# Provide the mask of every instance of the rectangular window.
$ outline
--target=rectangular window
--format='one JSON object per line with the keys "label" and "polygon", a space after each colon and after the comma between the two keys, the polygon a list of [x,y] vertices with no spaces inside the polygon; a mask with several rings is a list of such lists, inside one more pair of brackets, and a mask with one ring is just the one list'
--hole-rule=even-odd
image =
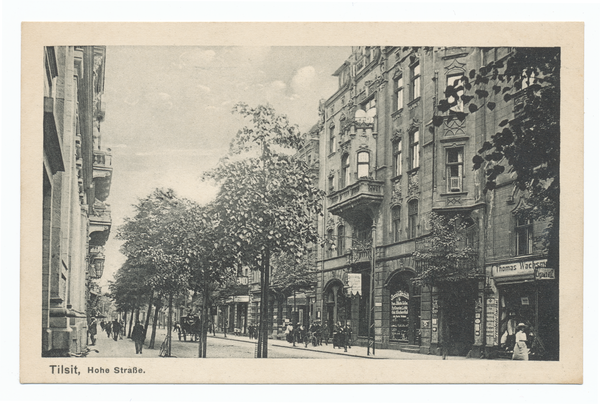
{"label": "rectangular window", "polygon": [[411,239],[417,237],[417,233],[418,211],[418,200],[414,200],[408,203],[408,237]]}
{"label": "rectangular window", "polygon": [[401,210],[400,206],[395,206],[392,210],[392,224],[393,240],[394,242],[398,242],[400,241],[401,229]]}
{"label": "rectangular window", "polygon": [[395,110],[401,110],[403,107],[403,94],[404,96],[403,88],[404,90],[403,77],[401,76],[395,80]]}
{"label": "rectangular window", "polygon": [[[457,112],[463,112],[463,101],[460,97],[464,94],[464,90],[459,90],[456,95],[460,98],[456,99],[452,96],[448,98],[448,102],[452,105],[455,101],[457,103],[450,108],[450,113]],[[460,82],[460,78],[464,75],[462,74],[455,74],[447,77],[447,86],[451,86],[455,88],[463,87]]]}
{"label": "rectangular window", "polygon": [[394,165],[394,176],[400,176],[402,173],[402,142],[403,141],[399,140],[394,143],[394,159],[393,157]]}
{"label": "rectangular window", "polygon": [[334,129],[335,129],[333,126],[329,128],[329,153],[331,153],[335,152],[335,138]]}
{"label": "rectangular window", "polygon": [[341,256],[345,254],[346,247],[345,240],[346,236],[345,235],[345,227],[343,226],[339,226],[338,229],[338,235],[337,252],[337,256]]}
{"label": "rectangular window", "polygon": [[532,254],[533,250],[533,224],[531,219],[517,219],[515,232],[516,234],[516,249],[517,255],[527,255]]}
{"label": "rectangular window", "polygon": [[342,165],[341,188],[344,188],[350,184],[350,169],[349,156],[350,155],[346,154],[342,157]]}
{"label": "rectangular window", "polygon": [[411,67],[411,83],[412,81],[411,90],[411,100],[418,99],[421,95],[420,91],[421,83],[421,77],[420,64],[418,63]]}
{"label": "rectangular window", "polygon": [[420,150],[419,145],[419,131],[414,131],[416,132],[411,133],[409,137],[410,145],[410,157],[409,155],[410,160],[409,169],[413,169],[419,167],[419,154]]}
{"label": "rectangular window", "polygon": [[365,152],[360,152],[359,154],[358,152],[357,165],[357,172],[358,178],[368,177],[369,175],[369,153]]}
{"label": "rectangular window", "polygon": [[333,230],[331,229],[327,231],[327,239],[325,244],[326,252],[326,258],[332,258],[333,250],[333,240],[334,242],[333,234]]}
{"label": "rectangular window", "polygon": [[463,148],[452,148],[446,150],[446,170],[447,192],[462,192],[463,165]]}

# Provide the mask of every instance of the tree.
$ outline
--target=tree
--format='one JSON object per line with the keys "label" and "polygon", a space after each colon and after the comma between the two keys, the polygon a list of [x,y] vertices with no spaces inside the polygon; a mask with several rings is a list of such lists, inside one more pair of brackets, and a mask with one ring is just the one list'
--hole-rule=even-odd
{"label": "tree", "polygon": [[[558,269],[558,253],[560,142],[560,48],[514,48],[506,59],[491,62],[477,70],[472,70],[447,87],[445,91],[446,98],[439,102],[438,109],[441,113],[452,112],[450,116],[461,120],[485,108],[493,111],[499,103],[514,105],[514,118],[501,120],[497,132],[486,141],[473,159],[473,170],[483,169],[486,180],[485,191],[495,189],[498,177],[505,172],[510,173],[516,187],[522,191],[528,208],[519,214],[534,220],[548,219],[550,223],[546,244],[553,267]],[[440,126],[448,116],[438,115],[433,118],[435,126]],[[463,111],[450,111],[461,102],[463,103]]]}
{"label": "tree", "polygon": [[167,355],[171,355],[171,338],[172,304],[174,296],[186,290],[191,276],[187,266],[183,265],[184,259],[178,252],[173,243],[173,234],[171,230],[173,223],[181,212],[186,209],[186,203],[175,195],[173,190],[157,189],[145,198],[140,200],[135,207],[136,215],[132,218],[126,218],[124,224],[118,228],[117,237],[125,241],[121,248],[122,253],[145,269],[144,273],[139,275],[138,282],[140,286],[149,288],[151,296],[155,291],[169,298],[169,308],[167,338],[168,344]]}
{"label": "tree", "polygon": [[269,271],[271,255],[286,251],[299,258],[305,253],[306,245],[317,240],[317,233],[313,224],[314,216],[320,212],[321,191],[314,186],[305,163],[288,154],[297,150],[303,139],[296,125],[292,125],[285,116],[277,114],[270,105],[253,108],[239,102],[232,112],[250,120],[250,125],[242,128],[234,138],[231,144],[229,157],[222,160],[217,168],[207,173],[206,177],[214,180],[221,185],[215,203],[225,233],[233,235],[236,256],[241,265],[258,266],[261,270],[261,314],[258,357],[267,357],[267,305],[269,293]]}
{"label": "tree", "polygon": [[476,278],[480,275],[477,270],[477,252],[471,247],[465,244],[467,224],[461,215],[447,216],[431,212],[429,219],[431,233],[419,243],[413,255],[418,264],[419,274],[412,280],[418,284],[431,286],[444,282],[457,282]]}

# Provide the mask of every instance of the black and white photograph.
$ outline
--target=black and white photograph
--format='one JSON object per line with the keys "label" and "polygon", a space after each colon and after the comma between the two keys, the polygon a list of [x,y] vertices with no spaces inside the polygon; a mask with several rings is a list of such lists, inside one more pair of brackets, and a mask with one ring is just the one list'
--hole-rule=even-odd
{"label": "black and white photograph", "polygon": [[[382,369],[364,382],[432,382],[432,374],[420,378],[418,369],[472,369],[467,381],[485,380],[481,368],[503,375],[493,382],[540,382],[539,369],[562,369],[546,379],[565,384],[580,381],[581,339],[580,299],[582,272],[580,248],[565,252],[565,244],[580,238],[579,205],[574,206],[575,227],[564,229],[565,187],[572,199],[573,182],[565,186],[564,162],[580,152],[582,133],[564,133],[565,97],[573,101],[573,88],[565,90],[565,65],[574,52],[560,43],[529,46],[520,41],[491,46],[415,41],[382,37],[340,45],[257,40],[183,43],[119,44],[112,40],[93,42],[35,41],[35,92],[23,97],[43,109],[43,117],[25,128],[37,139],[34,164],[44,167],[28,205],[37,220],[36,240],[27,240],[40,252],[24,265],[29,311],[27,356],[45,364],[25,378],[53,383],[120,383],[172,382],[191,363],[207,372],[223,363],[275,370],[284,363],[305,375],[295,381],[284,374],[268,382],[342,382],[343,377],[324,370],[328,363],[356,372],[346,380],[356,383],[361,369]],[[204,374],[184,376],[185,383],[216,382]],[[415,377],[386,372],[390,364],[414,371]],[[248,373],[225,382],[259,381]],[[462,376],[446,374],[448,382],[460,382]],[[309,376],[311,364],[319,363],[319,373]],[[572,136],[573,148],[565,149],[565,136]],[[569,119],[581,127],[581,114]]]}

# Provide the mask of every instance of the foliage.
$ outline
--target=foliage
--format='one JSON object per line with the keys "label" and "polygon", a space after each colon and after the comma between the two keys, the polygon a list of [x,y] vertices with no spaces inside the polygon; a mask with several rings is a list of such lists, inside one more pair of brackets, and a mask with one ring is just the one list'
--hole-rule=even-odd
{"label": "foliage", "polygon": [[455,282],[473,278],[477,276],[476,261],[476,251],[465,243],[465,233],[467,226],[461,215],[456,215],[452,217],[431,212],[429,219],[431,232],[418,247],[413,254],[414,258],[421,270],[414,281],[422,285],[431,285],[441,282]]}
{"label": "foliage", "polygon": [[311,250],[300,259],[287,253],[281,253],[272,257],[271,264],[273,268],[272,284],[272,288],[286,295],[288,295],[294,291],[309,288],[316,282],[315,273],[316,259],[314,251]]}
{"label": "foliage", "polygon": [[[534,219],[557,217],[559,197],[560,129],[560,48],[516,48],[503,60],[493,61],[477,70],[472,70],[445,89],[446,98],[439,101],[438,110],[445,113],[456,107],[460,100],[463,104],[463,111],[451,111],[450,115],[463,120],[469,115],[486,108],[492,111],[501,103],[514,107],[514,119],[505,119],[500,122],[498,130],[483,146],[473,158],[473,169],[484,169],[486,181],[485,190],[495,190],[499,176],[509,169],[512,174],[516,185],[524,193],[528,203],[532,208],[527,214]],[[434,124],[439,127],[448,116],[435,116]]]}
{"label": "foliage", "polygon": [[[250,119],[252,126],[241,129],[233,141],[229,158],[222,159],[218,167],[205,174],[205,178],[214,180],[221,185],[214,206],[224,233],[232,236],[237,259],[241,264],[256,265],[261,251],[279,252],[288,251],[299,258],[305,253],[307,244],[318,240],[313,221],[321,208],[320,201],[323,193],[314,186],[306,163],[284,152],[292,150],[301,144],[302,137],[295,126],[290,124],[284,116],[279,115],[269,106],[251,108],[244,104],[236,104],[234,112]],[[230,158],[241,153],[248,153],[241,159]]]}

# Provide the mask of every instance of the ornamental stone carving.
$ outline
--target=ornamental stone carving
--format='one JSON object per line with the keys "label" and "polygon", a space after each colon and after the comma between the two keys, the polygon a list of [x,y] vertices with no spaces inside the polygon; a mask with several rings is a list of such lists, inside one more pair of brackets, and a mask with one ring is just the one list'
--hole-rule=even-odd
{"label": "ornamental stone carving", "polygon": [[417,174],[418,173],[414,172],[409,175],[408,184],[408,199],[410,199],[418,196],[419,192],[419,183],[418,179]]}
{"label": "ornamental stone carving", "polygon": [[392,194],[390,202],[390,205],[401,205],[402,203],[402,193],[401,182],[398,178],[398,180],[395,180],[392,184]]}

